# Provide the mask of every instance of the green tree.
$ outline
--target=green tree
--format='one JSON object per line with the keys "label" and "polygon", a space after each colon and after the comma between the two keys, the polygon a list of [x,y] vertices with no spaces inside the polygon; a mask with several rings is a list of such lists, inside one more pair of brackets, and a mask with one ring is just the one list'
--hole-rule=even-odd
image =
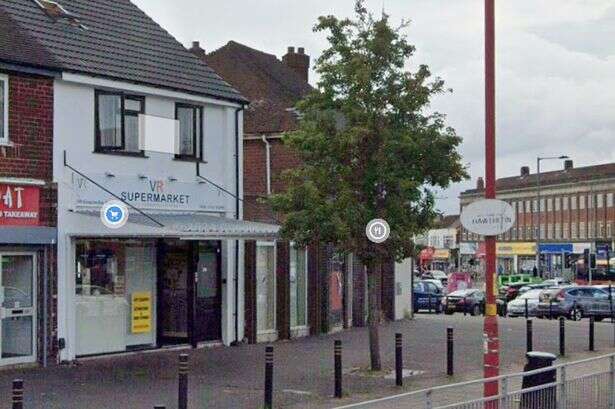
{"label": "green tree", "polygon": [[[327,33],[329,46],[317,60],[315,68],[320,77],[316,90],[299,103],[300,121],[299,129],[284,136],[285,143],[296,151],[302,160],[302,165],[285,173],[288,190],[271,197],[270,202],[275,210],[285,215],[281,236],[303,245],[317,241],[334,244],[340,252],[352,253],[367,267],[368,285],[370,357],[372,370],[381,370],[378,329],[381,318],[381,305],[378,289],[383,263],[408,257],[413,251],[412,237],[428,228],[435,215],[432,188],[443,187],[467,177],[457,149],[461,141],[452,128],[446,126],[444,115],[428,110],[432,96],[446,91],[442,79],[432,77],[427,65],[420,65],[413,73],[405,68],[415,50],[402,32],[406,24],[392,27],[386,14],[376,19],[366,8],[363,0],[356,0],[354,19],[339,19],[334,16],[321,16],[313,31]],[[365,226],[373,218],[384,218],[392,228],[389,239],[384,244],[375,244],[366,239]]]}

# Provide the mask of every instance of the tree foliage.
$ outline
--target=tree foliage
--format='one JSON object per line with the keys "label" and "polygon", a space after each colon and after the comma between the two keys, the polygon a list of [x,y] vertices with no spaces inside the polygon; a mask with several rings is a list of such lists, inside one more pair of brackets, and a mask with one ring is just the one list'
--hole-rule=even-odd
{"label": "tree foliage", "polygon": [[[414,71],[407,69],[416,50],[403,33],[406,23],[394,28],[386,15],[376,19],[366,8],[363,0],[357,0],[355,7],[355,19],[321,16],[313,31],[326,33],[329,46],[317,60],[315,68],[319,78],[316,89],[297,105],[300,113],[299,130],[285,135],[284,141],[301,157],[302,165],[285,173],[288,189],[271,197],[270,202],[275,210],[286,216],[281,235],[304,245],[316,240],[334,244],[339,250],[354,253],[366,266],[385,259],[402,259],[412,254],[412,237],[426,230],[435,216],[433,187],[444,188],[467,177],[458,150],[461,139],[452,128],[446,125],[444,115],[430,110],[430,101],[434,96],[447,91],[442,80],[433,77],[427,65],[419,65]],[[391,236],[385,244],[375,245],[366,239],[365,225],[373,218],[385,218],[391,227]]]}

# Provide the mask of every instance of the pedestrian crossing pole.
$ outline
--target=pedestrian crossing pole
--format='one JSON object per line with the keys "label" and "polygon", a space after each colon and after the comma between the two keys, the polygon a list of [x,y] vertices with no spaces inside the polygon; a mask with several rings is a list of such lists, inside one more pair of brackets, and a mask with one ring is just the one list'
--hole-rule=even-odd
{"label": "pedestrian crossing pole", "polygon": [[[495,0],[485,0],[485,100],[486,104],[485,119],[485,150],[486,154],[485,167],[485,199],[496,199],[495,179],[496,175],[495,140],[495,22]],[[485,268],[486,288],[486,312],[484,320],[484,378],[491,378],[499,375],[499,344],[496,299],[496,285],[495,281],[496,259],[496,236],[485,236],[486,250],[486,264]],[[484,397],[489,398],[498,395],[498,381],[484,382]],[[497,409],[497,402],[486,402],[485,409]]]}

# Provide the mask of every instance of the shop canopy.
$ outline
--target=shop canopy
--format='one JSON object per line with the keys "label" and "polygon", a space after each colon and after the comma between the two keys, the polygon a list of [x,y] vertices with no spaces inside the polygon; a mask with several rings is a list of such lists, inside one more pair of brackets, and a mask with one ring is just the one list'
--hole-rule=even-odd
{"label": "shop canopy", "polygon": [[71,220],[71,225],[80,226],[66,232],[69,236],[87,236],[94,237],[98,236],[131,237],[143,236],[148,237],[171,237],[189,240],[221,240],[230,239],[253,240],[261,240],[276,239],[280,226],[271,224],[240,220],[208,214],[200,214],[148,213],[151,219],[135,211],[131,212],[126,225],[118,229],[111,229],[104,226],[101,221],[99,212],[86,210],[68,212],[68,218],[74,218],[78,220]]}
{"label": "shop canopy", "polygon": [[9,244],[32,245],[54,244],[57,240],[57,232],[56,228],[50,227],[23,227],[19,226],[17,227],[0,227],[0,244]]}

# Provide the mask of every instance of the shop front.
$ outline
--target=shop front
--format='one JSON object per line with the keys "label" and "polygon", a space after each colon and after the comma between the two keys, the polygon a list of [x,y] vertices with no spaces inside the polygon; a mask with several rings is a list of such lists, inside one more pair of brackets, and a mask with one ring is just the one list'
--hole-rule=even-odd
{"label": "shop front", "polygon": [[498,242],[496,246],[497,262],[497,271],[499,275],[518,274],[529,274],[533,273],[533,268],[535,264],[536,250],[536,245],[532,242]]}
{"label": "shop front", "polygon": [[50,310],[53,276],[52,254],[55,248],[56,236],[56,229],[52,227],[42,226],[40,199],[40,189],[45,183],[30,181],[26,184],[0,183],[0,366],[33,363],[39,361],[46,366],[52,344],[50,319],[53,315]]}

